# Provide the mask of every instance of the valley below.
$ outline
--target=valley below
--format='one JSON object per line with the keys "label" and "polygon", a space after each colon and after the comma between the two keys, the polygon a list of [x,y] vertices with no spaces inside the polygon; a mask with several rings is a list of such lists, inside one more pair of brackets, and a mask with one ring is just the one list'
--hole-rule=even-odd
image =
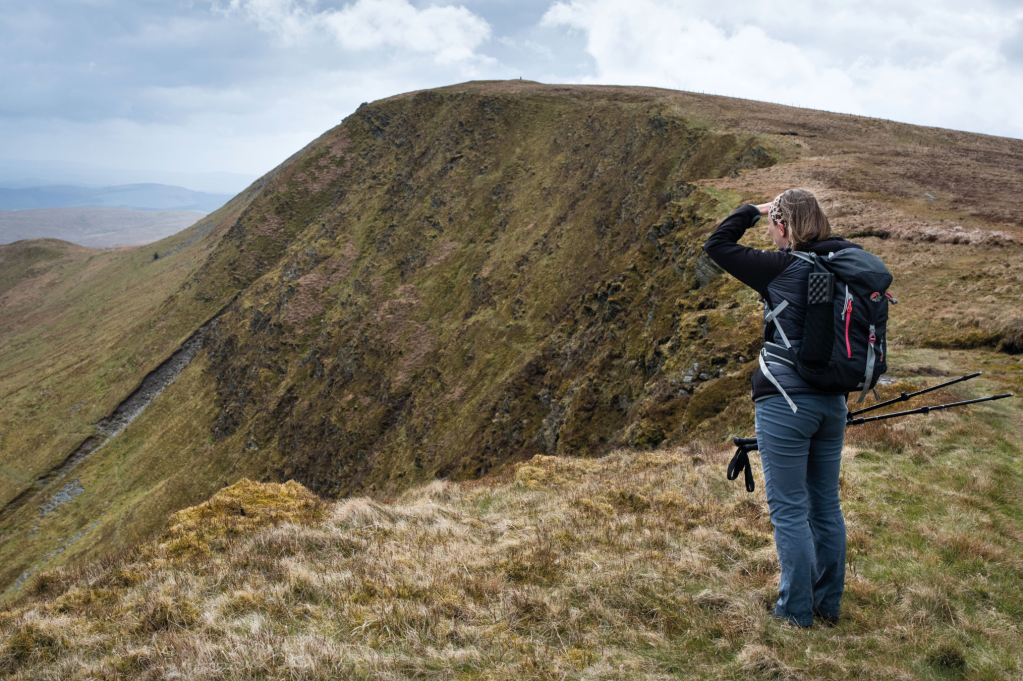
{"label": "valley below", "polygon": [[8,244],[21,240],[46,238],[57,239],[92,248],[108,248],[143,245],[169,237],[194,224],[207,214],[221,207],[230,199],[232,195],[197,192],[180,187],[157,184],[138,184],[107,187],[84,187],[65,185],[7,188],[0,184],[0,244]]}
{"label": "valley below", "polygon": [[[841,485],[849,533],[847,605],[838,629],[790,630],[767,615],[779,574],[758,460],[755,494],[724,477],[732,437],[754,434],[749,382],[762,341],[758,296],[711,264],[700,247],[719,221],[741,203],[761,203],[796,185],[816,192],[837,232],[880,256],[895,276],[884,398],[977,370],[981,379],[932,394],[915,406],[1023,390],[1023,141],[648,87],[550,86],[512,81],[469,83],[368,103],[216,211],[150,246],[104,251],[50,238],[0,245],[0,648],[0,670],[24,677],[363,678],[1017,678],[1022,670],[1023,409],[1018,398],[849,429]],[[765,230],[754,229],[743,243],[768,248]]]}
{"label": "valley below", "polygon": [[192,225],[205,215],[201,212],[180,210],[141,211],[122,208],[72,207],[10,211],[0,210],[0,244],[8,244],[16,241],[41,238],[52,238],[94,248],[126,247],[147,244],[170,236]]}

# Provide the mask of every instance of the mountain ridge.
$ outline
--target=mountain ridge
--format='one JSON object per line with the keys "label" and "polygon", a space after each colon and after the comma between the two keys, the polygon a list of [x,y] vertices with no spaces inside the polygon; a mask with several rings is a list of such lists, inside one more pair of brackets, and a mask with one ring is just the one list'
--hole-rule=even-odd
{"label": "mountain ridge", "polygon": [[[643,448],[743,433],[752,425],[752,410],[744,396],[760,338],[756,296],[714,270],[698,248],[715,222],[741,202],[766,200],[788,186],[809,186],[820,195],[839,233],[860,238],[905,280],[906,312],[891,323],[892,345],[1015,351],[1019,329],[1012,302],[1021,292],[1018,280],[1023,142],[687,93],[594,86],[549,86],[514,81],[466,84],[402,95],[365,105],[216,212],[154,250],[176,253],[151,265],[152,250],[129,251],[110,262],[111,273],[166,268],[163,296],[106,339],[100,354],[115,385],[57,386],[0,368],[15,397],[16,436],[1,440],[4,499],[10,499],[69,452],[166,356],[201,325],[211,321],[209,344],[138,420],[80,467],[81,492],[27,536],[38,510],[31,503],[0,521],[6,585],[58,547],[56,539],[92,529],[56,560],[84,560],[159,530],[170,511],[198,502],[244,476],[265,480],[296,479],[321,495],[392,494],[438,477],[464,479],[488,475],[535,454],[595,456],[623,446]],[[47,323],[0,291],[0,313],[9,324],[0,342],[26,348],[30,333],[49,334]],[[71,432],[55,437],[56,424],[85,396],[92,407]],[[38,264],[39,274],[20,280],[37,291],[63,279],[58,269]],[[28,444],[44,452],[33,470],[24,469]],[[112,314],[101,296],[85,305]],[[19,365],[31,367],[31,353],[18,349]],[[757,231],[746,242],[765,247],[768,241]],[[136,274],[122,296],[148,279]]]}

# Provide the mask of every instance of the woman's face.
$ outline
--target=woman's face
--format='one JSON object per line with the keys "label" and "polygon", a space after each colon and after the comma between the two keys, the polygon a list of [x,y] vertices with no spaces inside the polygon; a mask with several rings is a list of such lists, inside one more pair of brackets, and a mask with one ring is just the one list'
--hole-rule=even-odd
{"label": "woman's face", "polygon": [[768,233],[777,247],[781,249],[788,247],[791,243],[789,238],[788,231],[782,223],[776,222],[768,216]]}

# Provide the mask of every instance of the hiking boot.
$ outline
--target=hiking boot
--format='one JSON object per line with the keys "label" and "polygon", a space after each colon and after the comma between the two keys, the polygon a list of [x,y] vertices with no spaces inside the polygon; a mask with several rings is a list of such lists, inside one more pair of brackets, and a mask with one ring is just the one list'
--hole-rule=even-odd
{"label": "hiking boot", "polygon": [[825,615],[815,608],[813,612],[815,620],[819,622],[826,627],[831,628],[838,626],[838,616]]}

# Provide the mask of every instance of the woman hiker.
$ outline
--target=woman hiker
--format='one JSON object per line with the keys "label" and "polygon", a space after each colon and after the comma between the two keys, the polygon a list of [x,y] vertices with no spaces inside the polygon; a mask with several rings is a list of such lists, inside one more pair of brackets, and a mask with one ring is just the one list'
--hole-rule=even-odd
{"label": "woman hiker", "polygon": [[[779,596],[774,615],[800,626],[812,626],[815,616],[829,626],[837,623],[844,582],[846,551],[846,530],[839,499],[839,476],[847,410],[845,394],[825,394],[804,382],[793,368],[768,361],[769,369],[765,375],[764,360],[752,376],[752,397],[755,403],[755,428],[763,467],[766,493],[781,569]],[[805,189],[789,189],[768,204],[740,206],[718,226],[703,248],[720,267],[759,293],[765,304],[764,342],[782,342],[781,333],[795,349],[802,339],[810,264],[790,254],[792,250],[824,254],[861,246],[832,235],[830,224],[814,195]],[[768,233],[779,250],[765,251],[740,245],[738,241],[763,215],[768,217]]]}

